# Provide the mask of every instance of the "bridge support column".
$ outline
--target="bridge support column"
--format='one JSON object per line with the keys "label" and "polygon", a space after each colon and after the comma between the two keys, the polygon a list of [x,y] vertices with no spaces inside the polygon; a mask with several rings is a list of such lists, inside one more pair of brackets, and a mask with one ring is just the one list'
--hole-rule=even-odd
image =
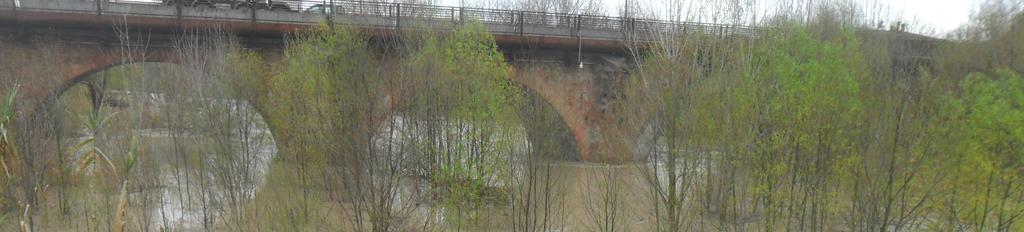
{"label": "bridge support column", "polygon": [[517,66],[516,80],[548,102],[559,115],[573,137],[582,161],[618,163],[631,160],[633,156],[632,129],[614,125],[617,121],[605,114],[609,103],[620,96],[621,82],[626,78],[625,67],[613,62],[602,62],[582,69],[573,65],[569,67],[558,64],[521,64]]}

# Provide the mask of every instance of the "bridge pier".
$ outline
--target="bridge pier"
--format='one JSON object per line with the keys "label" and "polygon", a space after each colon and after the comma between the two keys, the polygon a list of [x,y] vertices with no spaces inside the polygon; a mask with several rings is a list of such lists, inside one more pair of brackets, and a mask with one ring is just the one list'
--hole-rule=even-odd
{"label": "bridge pier", "polygon": [[548,62],[526,59],[522,59],[515,64],[516,70],[515,80],[548,102],[559,115],[572,136],[582,161],[593,162],[608,162],[615,163],[626,162],[632,159],[632,143],[624,143],[618,140],[628,139],[633,136],[624,136],[617,125],[611,125],[618,122],[607,112],[610,103],[621,96],[621,86],[627,77],[627,69],[624,59],[607,56],[589,56],[587,63],[592,63],[581,68],[576,65],[565,65],[560,62]]}

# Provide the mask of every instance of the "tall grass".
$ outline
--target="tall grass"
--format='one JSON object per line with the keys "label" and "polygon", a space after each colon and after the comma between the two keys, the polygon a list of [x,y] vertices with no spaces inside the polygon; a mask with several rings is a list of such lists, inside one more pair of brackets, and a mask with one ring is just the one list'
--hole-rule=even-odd
{"label": "tall grass", "polygon": [[[6,99],[0,107],[0,165],[3,169],[3,173],[2,182],[0,182],[0,191],[3,195],[0,198],[0,208],[5,209],[12,207],[14,198],[10,195],[12,187],[16,180],[14,179],[18,174],[14,168],[18,165],[18,160],[20,156],[18,149],[11,138],[10,125],[14,112],[14,100],[17,95],[17,85],[11,89]],[[14,219],[7,212],[0,215],[0,223],[4,223]]]}

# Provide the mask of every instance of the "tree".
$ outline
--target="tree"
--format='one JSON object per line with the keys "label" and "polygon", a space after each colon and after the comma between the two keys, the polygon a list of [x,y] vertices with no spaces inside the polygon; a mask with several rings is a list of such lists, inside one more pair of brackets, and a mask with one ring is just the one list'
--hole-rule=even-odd
{"label": "tree", "polygon": [[430,37],[408,60],[403,74],[415,87],[410,95],[403,96],[403,110],[415,121],[413,130],[419,145],[416,149],[421,153],[424,166],[419,169],[423,171],[422,175],[429,179],[432,191],[439,195],[447,215],[456,228],[478,222],[480,215],[476,210],[486,205],[503,202],[509,192],[497,184],[510,177],[509,168],[505,163],[513,156],[514,149],[524,135],[516,110],[522,98],[519,87],[513,84],[510,77],[511,69],[506,63],[493,38],[479,23],[469,23],[458,28],[449,35]]}
{"label": "tree", "polygon": [[949,99],[947,112],[953,115],[958,123],[951,130],[950,136],[954,151],[949,158],[954,177],[950,185],[952,191],[948,196],[947,227],[981,230],[1011,231],[1020,229],[1019,219],[1024,213],[1024,185],[1021,184],[1024,179],[1024,135],[1024,81],[1019,74],[1002,68],[991,75],[980,73],[971,74],[960,82],[961,93]]}

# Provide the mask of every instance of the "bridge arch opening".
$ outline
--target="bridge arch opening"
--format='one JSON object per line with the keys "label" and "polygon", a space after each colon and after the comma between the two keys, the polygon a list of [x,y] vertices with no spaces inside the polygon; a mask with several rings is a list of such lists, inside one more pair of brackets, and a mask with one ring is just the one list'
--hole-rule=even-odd
{"label": "bridge arch opening", "polygon": [[[133,136],[142,152],[129,180],[138,183],[150,183],[154,188],[138,191],[139,198],[153,206],[146,215],[154,215],[152,220],[169,223],[165,217],[169,215],[171,222],[203,222],[210,214],[204,211],[202,204],[222,203],[230,199],[241,200],[254,198],[257,191],[264,181],[270,161],[277,152],[277,141],[262,112],[256,104],[236,96],[234,85],[217,77],[216,73],[173,61],[158,60],[153,62],[149,61],[114,63],[100,66],[69,78],[46,97],[31,114],[34,121],[52,125],[47,137],[56,145],[56,166],[77,167],[90,149],[99,148],[119,169]],[[93,178],[103,178],[102,162],[94,161],[92,166],[70,176],[89,174]],[[212,187],[208,189],[180,187],[182,182],[207,183]],[[183,227],[201,226],[176,224]]]}

